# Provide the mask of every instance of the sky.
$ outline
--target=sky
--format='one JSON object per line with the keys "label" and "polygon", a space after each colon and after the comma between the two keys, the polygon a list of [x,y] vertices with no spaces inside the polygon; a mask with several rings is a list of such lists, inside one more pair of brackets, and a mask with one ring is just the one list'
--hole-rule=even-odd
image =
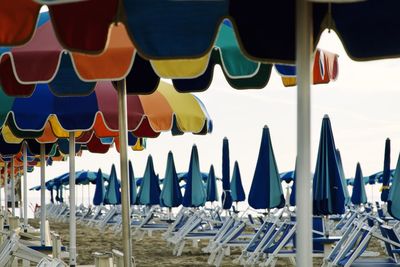
{"label": "sky", "polygon": [[[201,170],[208,171],[212,163],[215,167],[216,175],[221,177],[222,153],[222,138],[228,137],[230,144],[231,172],[236,159],[239,163],[246,194],[250,188],[258,155],[262,129],[265,124],[270,128],[273,147],[279,171],[281,172],[293,170],[296,152],[296,87],[285,88],[282,84],[279,76],[274,69],[269,83],[264,89],[239,91],[229,87],[220,69],[216,67],[213,82],[207,91],[196,94],[206,106],[214,124],[214,132],[205,136],[186,134],[182,136],[172,137],[170,133],[163,133],[157,139],[147,139],[147,150],[140,152],[129,151],[129,158],[132,162],[136,178],[142,176],[148,155],[152,154],[156,172],[164,176],[168,151],[173,150],[177,172],[186,171],[188,167],[191,148],[194,143],[198,146]],[[399,87],[400,81],[400,60],[384,60],[365,62],[355,62],[348,57],[336,33],[325,31],[322,36],[318,47],[339,54],[339,75],[337,81],[324,85],[313,86],[311,90],[312,100],[311,112],[312,172],[315,166],[321,124],[324,114],[328,114],[331,120],[336,146],[341,152],[346,177],[354,177],[357,162],[361,163],[364,176],[383,170],[384,143],[386,138],[390,138],[392,146],[391,155],[391,167],[395,169],[400,146],[400,91]],[[107,154],[91,154],[87,152],[81,157],[76,159],[76,170],[96,170],[100,168],[105,172],[110,172],[111,164],[115,164],[119,176],[119,155],[114,148]],[[68,162],[56,163],[46,169],[47,180],[69,171]],[[28,188],[40,184],[40,173],[38,168],[28,175]],[[39,192],[29,192],[29,202],[34,204],[40,200]],[[81,189],[78,185],[78,205],[81,198]],[[83,190],[87,202],[87,187]],[[95,188],[91,188],[92,195]]]}

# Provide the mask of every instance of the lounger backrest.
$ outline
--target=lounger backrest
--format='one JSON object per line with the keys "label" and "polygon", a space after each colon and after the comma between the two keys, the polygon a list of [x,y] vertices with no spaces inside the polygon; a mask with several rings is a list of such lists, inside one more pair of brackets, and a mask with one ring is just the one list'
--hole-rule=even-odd
{"label": "lounger backrest", "polygon": [[341,258],[338,262],[339,267],[340,266],[348,266],[350,265],[349,261],[350,259],[354,260],[360,256],[366,249],[368,245],[370,237],[369,233],[370,234],[369,230],[365,229],[361,229],[360,234],[355,237],[350,244],[350,245],[345,248],[345,252]]}
{"label": "lounger backrest", "polygon": [[292,234],[292,236],[287,237],[287,236],[291,230],[295,227],[295,224],[291,223],[285,223],[283,228],[281,232],[276,234],[274,239],[270,245],[266,246],[263,250],[264,253],[270,253],[274,252],[277,247],[280,246],[284,239],[288,238],[286,242],[284,243],[287,243],[293,238],[294,234]]}

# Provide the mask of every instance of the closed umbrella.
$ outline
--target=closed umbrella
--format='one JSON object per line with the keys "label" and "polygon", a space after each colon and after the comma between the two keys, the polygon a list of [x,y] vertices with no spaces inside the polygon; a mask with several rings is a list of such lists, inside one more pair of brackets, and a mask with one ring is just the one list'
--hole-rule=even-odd
{"label": "closed umbrella", "polygon": [[231,185],[231,190],[232,200],[236,202],[237,203],[238,202],[245,201],[246,197],[243,187],[241,177],[239,166],[238,162],[236,160],[235,162],[232,176]]}
{"label": "closed umbrella", "polygon": [[296,177],[297,165],[297,161],[296,159],[295,169],[293,173],[293,182],[292,186],[291,191],[289,202],[290,206],[296,206]]}
{"label": "closed umbrella", "polygon": [[385,142],[384,162],[383,172],[382,179],[382,184],[381,201],[386,202],[388,198],[390,186],[390,149],[390,140],[388,137]]}
{"label": "closed umbrella", "polygon": [[167,164],[164,181],[163,180],[163,185],[160,196],[160,206],[171,208],[180,206],[182,203],[182,195],[179,184],[178,177],[176,172],[174,160],[171,150],[168,154]]}
{"label": "closed umbrella", "polygon": [[364,178],[362,172],[360,163],[357,163],[356,172],[354,180],[352,196],[351,197],[351,201],[354,205],[358,205],[367,203],[367,195],[366,197]]}
{"label": "closed umbrella", "polygon": [[129,178],[130,196],[130,205],[132,205],[136,204],[137,194],[137,190],[135,178],[133,169],[132,164],[133,163],[129,160]]}
{"label": "closed umbrella", "polygon": [[185,192],[183,197],[183,201],[182,203],[184,207],[197,207],[204,206],[206,199],[206,193],[200,170],[198,153],[197,146],[193,145],[191,153],[189,168],[187,181],[185,187]]}
{"label": "closed umbrella", "polygon": [[159,185],[159,178],[155,173],[152,156],[149,154],[147,161],[145,172],[138,193],[137,199],[137,203],[141,205],[145,205],[149,206],[154,205],[160,205],[160,195],[161,191]]}
{"label": "closed umbrella", "polygon": [[394,176],[393,180],[392,185],[390,188],[387,203],[388,204],[387,208],[390,215],[398,220],[400,220],[400,153],[399,155]]}
{"label": "closed umbrella", "polygon": [[339,149],[336,149],[338,164],[341,177],[342,185],[342,186],[344,190],[345,197],[345,201],[346,205],[350,203],[350,195],[348,189],[343,166],[341,156]]}
{"label": "closed umbrella", "polygon": [[121,200],[120,183],[117,178],[116,171],[114,163],[112,166],[110,175],[104,199],[104,204],[114,205],[118,205],[121,204]]}
{"label": "closed umbrella", "polygon": [[103,175],[101,169],[99,169],[97,174],[96,181],[96,186],[94,195],[93,200],[93,205],[98,206],[103,204],[104,199],[105,195],[105,191],[104,180]]}
{"label": "closed umbrella", "polygon": [[226,136],[223,140],[222,159],[222,185],[223,191],[221,199],[222,201],[222,208],[226,210],[230,209],[232,205],[232,200],[230,186],[230,168],[229,147],[229,142]]}
{"label": "closed umbrella", "polygon": [[211,165],[210,168],[206,184],[206,193],[207,197],[206,201],[208,202],[212,202],[217,201],[219,200],[217,184],[215,173],[213,165]]}
{"label": "closed umbrella", "polygon": [[255,209],[265,209],[280,208],[284,207],[285,203],[280,177],[277,166],[272,146],[269,128],[264,125],[258,158],[254,175],[249,194],[248,201],[250,206]]}

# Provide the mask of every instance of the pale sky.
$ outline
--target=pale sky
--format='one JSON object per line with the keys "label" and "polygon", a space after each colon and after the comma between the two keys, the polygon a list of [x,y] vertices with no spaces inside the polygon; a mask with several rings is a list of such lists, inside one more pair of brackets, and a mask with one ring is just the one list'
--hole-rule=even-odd
{"label": "pale sky", "polygon": [[[231,170],[235,159],[239,161],[244,186],[247,194],[250,187],[257,159],[263,125],[269,125],[275,155],[280,172],[293,170],[296,153],[296,87],[284,88],[278,75],[274,69],[269,83],[264,89],[240,91],[230,88],[218,66],[215,71],[213,83],[206,92],[196,94],[204,103],[214,122],[214,132],[206,136],[198,136],[190,134],[174,137],[165,132],[155,139],[148,139],[146,150],[141,152],[129,151],[129,157],[132,161],[136,178],[143,175],[147,156],[152,154],[156,171],[163,177],[165,170],[168,150],[173,150],[177,171],[186,171],[188,167],[191,147],[194,143],[198,146],[201,169],[206,172],[213,163],[217,176],[221,176],[222,140],[225,135],[229,138],[230,146]],[[312,87],[312,137],[312,172],[315,165],[322,119],[325,113],[330,115],[336,146],[340,149],[346,176],[350,177],[354,176],[356,163],[360,161],[364,175],[368,175],[383,169],[384,142],[388,136],[392,141],[391,168],[395,168],[400,145],[400,106],[397,102],[400,98],[400,74],[400,60],[384,60],[368,62],[354,62],[346,54],[335,32],[324,32],[318,47],[339,54],[339,75],[338,80],[327,85],[318,85]],[[84,153],[82,157],[76,159],[76,170],[86,169],[95,170],[100,168],[109,174],[112,163],[116,164],[119,175],[119,154],[113,149],[107,154],[103,155]],[[68,171],[68,162],[54,164],[46,170],[47,180]],[[40,183],[40,173],[38,168],[29,175],[29,188]],[[29,192],[32,204],[39,200],[39,192]],[[79,185],[77,195],[80,196]]]}

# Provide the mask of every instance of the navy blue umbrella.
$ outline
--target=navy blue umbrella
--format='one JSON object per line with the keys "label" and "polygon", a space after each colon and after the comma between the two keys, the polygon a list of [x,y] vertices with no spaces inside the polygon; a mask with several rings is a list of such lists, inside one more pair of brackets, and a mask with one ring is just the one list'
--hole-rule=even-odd
{"label": "navy blue umbrella", "polygon": [[94,195],[93,200],[93,205],[97,206],[102,205],[104,200],[105,194],[104,178],[102,173],[101,169],[99,169],[97,174],[96,181],[96,186]]}
{"label": "navy blue umbrella", "polygon": [[382,180],[382,184],[381,201],[386,202],[387,202],[388,197],[389,193],[390,173],[390,140],[388,137],[385,142],[384,162],[383,173]]}
{"label": "navy blue umbrella", "polygon": [[336,154],[339,168],[339,171],[341,176],[342,186],[344,190],[345,197],[345,201],[346,205],[350,203],[350,195],[348,189],[343,166],[340,152],[337,148],[336,150]]}
{"label": "navy blue umbrella", "polygon": [[293,185],[292,185],[290,197],[289,202],[290,206],[296,206],[296,179],[297,165],[297,161],[296,159],[295,170],[293,172]]}
{"label": "navy blue umbrella", "polygon": [[128,163],[129,169],[129,178],[130,196],[130,205],[132,205],[136,204],[137,194],[137,189],[134,174],[133,167],[131,162],[129,159],[129,165]]}
{"label": "navy blue umbrella", "polygon": [[229,147],[229,142],[226,136],[223,140],[222,159],[222,185],[223,191],[221,199],[222,201],[222,208],[226,210],[231,208],[232,204],[232,199],[230,189],[230,168]]}
{"label": "navy blue umbrella", "polygon": [[319,147],[315,172],[313,180],[313,211],[314,215],[344,214],[345,210],[345,195],[337,158],[337,154],[334,140],[330,121],[328,116],[326,114],[322,123]]}
{"label": "navy blue umbrella", "polygon": [[161,192],[159,184],[159,179],[155,172],[152,157],[150,154],[148,158],[146,167],[142,182],[141,183],[137,197],[137,203],[141,205],[158,205],[160,202],[160,194]]}
{"label": "navy blue umbrella", "polygon": [[169,207],[169,208],[181,206],[182,202],[182,194],[179,185],[178,177],[176,172],[174,160],[171,150],[168,154],[167,165],[164,179],[160,197],[160,205],[164,207]]}
{"label": "navy blue umbrella", "polygon": [[264,209],[281,208],[285,206],[285,201],[281,184],[280,176],[278,170],[272,146],[269,129],[266,125],[263,129],[262,138],[257,162],[255,172],[253,178],[248,200],[250,206],[255,209]]}
{"label": "navy blue umbrella", "polygon": [[217,185],[214,168],[213,165],[211,165],[207,181],[206,188],[207,197],[206,201],[208,202],[212,202],[220,200],[219,199]]}
{"label": "navy blue umbrella", "polygon": [[351,200],[354,205],[358,205],[367,203],[367,198],[365,190],[365,184],[364,179],[361,168],[360,163],[357,163],[356,172],[354,180],[352,196],[351,195]]}
{"label": "navy blue umbrella", "polygon": [[118,180],[116,172],[115,165],[113,164],[112,166],[110,175],[103,203],[106,204],[113,205],[117,205],[121,204],[121,200],[120,183]]}
{"label": "navy blue umbrella", "polygon": [[53,190],[52,188],[50,191],[50,202],[53,203],[54,203]]}
{"label": "navy blue umbrella", "polygon": [[392,185],[390,188],[387,204],[388,211],[390,215],[398,220],[400,220],[400,153],[399,155],[394,176],[392,183]]}
{"label": "navy blue umbrella", "polygon": [[241,177],[238,161],[235,161],[232,178],[231,183],[231,190],[232,200],[236,202],[238,202],[245,201],[246,197],[243,187]]}

